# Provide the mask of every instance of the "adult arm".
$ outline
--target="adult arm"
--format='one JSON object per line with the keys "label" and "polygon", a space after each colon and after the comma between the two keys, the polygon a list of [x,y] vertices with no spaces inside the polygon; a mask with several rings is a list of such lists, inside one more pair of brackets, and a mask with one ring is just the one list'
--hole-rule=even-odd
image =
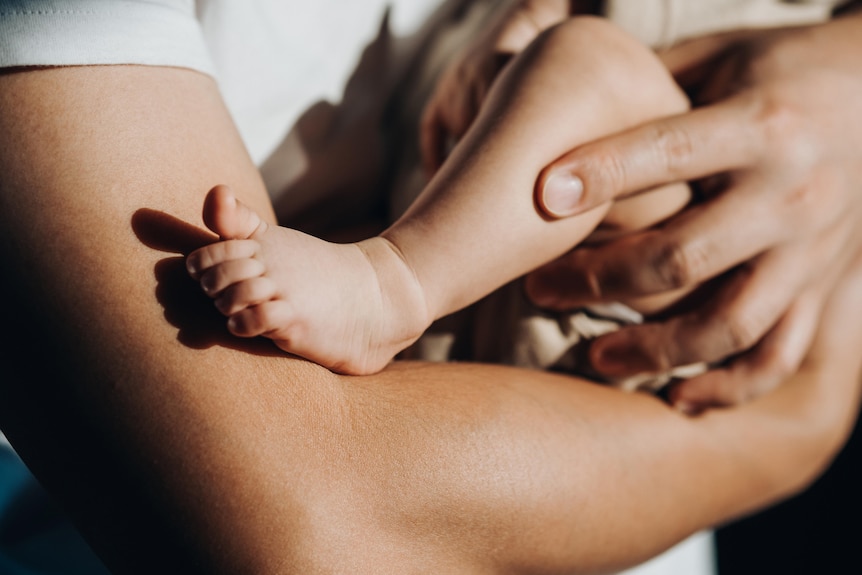
{"label": "adult arm", "polygon": [[[758,508],[799,489],[813,479],[840,446],[855,415],[859,360],[848,342],[860,339],[850,312],[832,312],[804,370],[778,392],[741,409],[689,420],[652,397],[625,394],[559,375],[480,365],[396,364],[379,375],[347,379],[282,354],[265,343],[233,340],[185,274],[180,255],[212,239],[199,226],[203,195],[216,183],[228,184],[256,209],[269,214],[267,196],[210,78],[182,69],[129,66],[102,66],[22,71],[0,75],[0,250],[8,343],[2,350],[5,371],[0,383],[0,424],[24,460],[65,507],[106,562],[116,573],[274,573],[424,571],[471,572],[593,571],[637,563],[695,531]],[[858,288],[837,301],[847,310],[859,308]]]}
{"label": "adult arm", "polygon": [[[622,198],[668,182],[695,181],[702,198],[663,226],[595,248],[580,249],[530,279],[529,288],[539,304],[566,308],[599,298],[630,299],[668,291],[692,290],[710,281],[707,301],[597,340],[591,352],[597,370],[617,376],[703,361],[724,362],[723,368],[686,383],[674,391],[681,400],[701,405],[737,403],[775,387],[803,358],[814,325],[799,310],[820,278],[844,267],[861,244],[862,198],[860,178],[862,67],[858,58],[862,15],[851,12],[825,24],[784,30],[749,31],[696,40],[664,55],[693,94],[697,106],[689,113],[652,123],[585,146],[561,158],[545,174],[571,174],[583,181],[583,195],[547,209],[557,215],[573,214],[614,198]],[[680,55],[689,53],[700,59],[696,66]]]}

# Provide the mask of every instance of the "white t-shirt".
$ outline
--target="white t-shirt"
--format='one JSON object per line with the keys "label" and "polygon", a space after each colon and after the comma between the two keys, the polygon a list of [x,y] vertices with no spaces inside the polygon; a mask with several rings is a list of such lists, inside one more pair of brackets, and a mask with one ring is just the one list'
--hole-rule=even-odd
{"label": "white t-shirt", "polygon": [[0,67],[31,65],[90,65],[120,63],[188,67],[215,76],[228,107],[254,161],[260,164],[278,143],[303,110],[322,97],[336,102],[364,46],[375,37],[385,8],[391,6],[390,25],[394,33],[406,35],[417,29],[440,2],[436,0],[317,0],[311,1],[233,0],[0,0]]}
{"label": "white t-shirt", "polygon": [[[0,0],[0,66],[131,64],[176,66],[191,68],[215,77],[229,110],[254,161],[260,166],[282,141],[294,123],[309,106],[322,99],[338,103],[347,80],[367,43],[376,37],[385,12],[389,8],[389,27],[396,36],[408,36],[420,28],[442,0],[22,0]],[[626,575],[710,575],[715,572],[711,534],[705,533],[696,536]]]}

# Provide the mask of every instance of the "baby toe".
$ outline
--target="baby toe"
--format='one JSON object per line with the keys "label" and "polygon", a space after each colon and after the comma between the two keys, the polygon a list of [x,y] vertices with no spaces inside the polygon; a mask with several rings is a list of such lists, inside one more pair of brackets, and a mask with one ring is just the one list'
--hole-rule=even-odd
{"label": "baby toe", "polygon": [[247,281],[262,276],[266,269],[262,262],[251,257],[237,260],[229,261],[211,268],[200,276],[200,283],[204,292],[211,297],[218,297],[220,293],[232,285],[240,282]]}
{"label": "baby toe", "polygon": [[259,244],[253,240],[231,240],[217,242],[194,251],[186,257],[186,267],[189,274],[194,278],[198,278],[209,269],[226,262],[246,258],[253,258],[259,249]]}
{"label": "baby toe", "polygon": [[292,329],[292,316],[289,305],[285,302],[280,300],[262,302],[264,303],[246,308],[230,317],[228,324],[229,330],[235,335],[243,337],[253,337],[263,335],[271,337],[277,333],[279,338],[289,342]]}
{"label": "baby toe", "polygon": [[256,277],[244,281],[238,282],[226,288],[215,301],[216,308],[225,315],[231,316],[249,307],[260,304],[273,298],[276,293],[276,285],[267,277]]}

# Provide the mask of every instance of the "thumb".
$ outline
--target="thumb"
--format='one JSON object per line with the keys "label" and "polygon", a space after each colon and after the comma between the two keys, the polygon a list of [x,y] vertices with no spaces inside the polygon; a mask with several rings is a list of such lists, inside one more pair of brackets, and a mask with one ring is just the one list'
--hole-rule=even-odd
{"label": "thumb", "polygon": [[638,141],[622,140],[623,146],[618,139],[611,137],[592,142],[567,153],[545,168],[536,180],[535,200],[538,208],[548,219],[558,219],[578,215],[607,202],[640,192],[631,188],[629,171],[640,169],[645,148],[649,148],[649,143],[644,144],[645,136],[641,135]]}
{"label": "thumb", "polygon": [[580,177],[564,169],[547,169],[541,174],[537,183],[537,202],[541,211],[551,218],[556,219],[575,215],[583,211],[582,202],[584,191],[584,184]]}
{"label": "thumb", "polygon": [[665,184],[692,180],[746,166],[763,152],[765,138],[758,136],[759,127],[750,119],[752,107],[744,95],[682,114],[663,118],[593,141],[565,154],[549,165],[540,173],[536,183],[536,205],[549,219],[557,219],[582,213],[607,202],[637,194]]}
{"label": "thumb", "polygon": [[230,239],[250,239],[256,232],[266,229],[266,224],[257,212],[240,201],[227,186],[217,185],[209,191],[204,202],[203,213],[203,219],[206,226],[223,240]]}

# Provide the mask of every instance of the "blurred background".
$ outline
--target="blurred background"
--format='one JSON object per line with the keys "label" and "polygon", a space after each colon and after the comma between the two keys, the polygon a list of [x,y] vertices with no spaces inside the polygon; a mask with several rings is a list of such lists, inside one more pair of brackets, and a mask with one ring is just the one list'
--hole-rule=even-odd
{"label": "blurred background", "polygon": [[859,421],[847,445],[824,475],[807,491],[768,510],[726,526],[717,531],[719,575],[763,575],[862,574],[862,426]]}

